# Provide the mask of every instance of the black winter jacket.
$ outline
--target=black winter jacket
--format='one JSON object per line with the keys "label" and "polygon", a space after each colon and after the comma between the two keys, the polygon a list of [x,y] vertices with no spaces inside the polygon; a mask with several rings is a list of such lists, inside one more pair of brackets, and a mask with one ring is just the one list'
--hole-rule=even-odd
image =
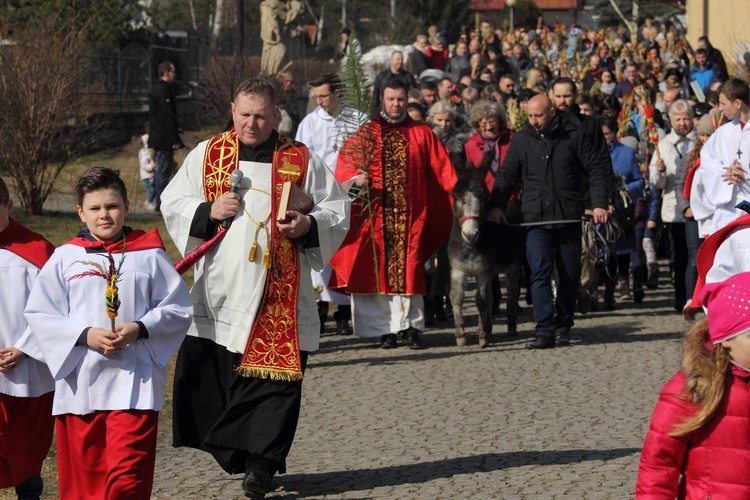
{"label": "black winter jacket", "polygon": [[150,90],[149,95],[149,134],[148,147],[158,151],[172,150],[174,145],[176,144],[183,145],[178,132],[177,114],[175,98],[169,85],[162,80],[157,80]]}
{"label": "black winter jacket", "polygon": [[508,152],[496,178],[491,200],[491,207],[505,208],[511,193],[518,182],[522,183],[521,209],[525,222],[535,222],[579,219],[583,213],[586,203],[582,179],[585,175],[589,179],[591,207],[607,209],[609,201],[609,186],[611,175],[611,166],[595,147],[578,120],[572,113],[557,111],[546,134],[540,134],[527,121],[522,130],[513,136]]}

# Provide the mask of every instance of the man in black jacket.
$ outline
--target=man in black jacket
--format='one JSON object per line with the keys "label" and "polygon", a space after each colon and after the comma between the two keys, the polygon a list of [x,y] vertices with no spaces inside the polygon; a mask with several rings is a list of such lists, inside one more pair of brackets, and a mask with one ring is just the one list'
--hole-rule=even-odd
{"label": "man in black jacket", "polygon": [[178,133],[177,115],[175,98],[170,85],[175,81],[176,73],[175,66],[169,61],[164,61],[158,65],[159,80],[153,85],[149,92],[149,135],[148,146],[155,151],[156,166],[155,171],[155,194],[156,212],[160,213],[161,194],[169,182],[174,166],[174,150],[184,146]]}
{"label": "man in black jacket", "polygon": [[[582,115],[575,101],[577,96],[577,88],[574,81],[567,77],[561,77],[553,82],[551,96],[553,104],[558,111],[565,111],[573,114],[581,122],[582,132],[607,166],[608,193],[612,196],[615,190],[615,181],[609,148],[598,120],[591,116]],[[599,280],[599,274],[589,256],[589,252],[595,250],[592,246],[594,242],[584,238],[583,244],[588,240],[589,248],[583,248],[581,256],[581,271],[580,286],[578,294],[579,310],[584,314],[591,310],[591,303],[596,304],[596,292]],[[584,207],[587,215],[591,215],[591,210],[588,180],[586,174],[582,177]],[[569,344],[568,332],[560,331],[557,336],[557,344]],[[611,206],[615,203],[611,199],[609,205]]]}
{"label": "man in black jacket", "polygon": [[371,116],[375,116],[380,108],[380,97],[387,81],[394,79],[398,79],[404,82],[407,90],[416,87],[415,77],[403,68],[403,53],[400,51],[394,51],[389,59],[389,68],[379,73],[376,77],[373,85],[373,89],[371,109]]}
{"label": "man in black jacket", "polygon": [[[504,209],[515,186],[520,181],[523,187],[521,209],[525,223],[540,223],[527,228],[526,241],[526,256],[531,269],[531,288],[534,318],[536,322],[536,339],[526,346],[532,349],[555,347],[555,334],[567,334],[573,325],[573,315],[580,275],[581,231],[580,219],[584,209],[582,176],[588,177],[593,219],[595,223],[606,222],[608,205],[608,166],[586,136],[579,120],[571,113],[556,111],[551,101],[545,95],[536,95],[527,103],[528,120],[521,131],[514,136],[502,166],[496,178],[488,217],[491,222],[505,222]],[[553,296],[550,280],[556,263],[559,277],[557,303],[553,303]]]}

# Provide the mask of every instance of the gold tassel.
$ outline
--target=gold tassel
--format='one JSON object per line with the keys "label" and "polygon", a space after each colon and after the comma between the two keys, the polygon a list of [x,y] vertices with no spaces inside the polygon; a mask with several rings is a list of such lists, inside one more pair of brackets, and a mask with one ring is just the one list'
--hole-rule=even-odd
{"label": "gold tassel", "polygon": [[248,256],[248,261],[251,262],[255,262],[257,258],[257,252],[258,246],[257,241],[253,241],[250,248]]}
{"label": "gold tassel", "polygon": [[271,265],[271,256],[270,249],[266,249],[264,252],[263,259],[263,268],[266,269],[270,269]]}

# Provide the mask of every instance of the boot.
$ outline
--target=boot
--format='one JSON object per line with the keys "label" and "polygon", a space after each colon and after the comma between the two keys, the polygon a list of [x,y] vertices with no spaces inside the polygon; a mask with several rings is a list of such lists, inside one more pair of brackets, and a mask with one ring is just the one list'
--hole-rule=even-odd
{"label": "boot", "polygon": [[616,284],[615,280],[607,279],[605,282],[604,307],[604,311],[611,311],[615,309],[614,289]]}
{"label": "boot", "polygon": [[647,288],[652,289],[656,289],[658,286],[658,277],[659,271],[658,264],[655,262],[648,264],[648,273],[646,283]]}
{"label": "boot", "polygon": [[325,323],[328,319],[329,303],[324,301],[318,301],[317,304],[320,323],[320,334],[322,335],[324,331]]}
{"label": "boot", "polygon": [[436,325],[436,306],[435,308],[436,300],[433,298],[426,298],[424,301],[425,326],[432,327]]}
{"label": "boot", "polygon": [[348,320],[351,318],[351,306],[338,306],[338,310],[334,314],[334,319],[336,322],[336,335],[350,335],[353,333],[353,329]]}

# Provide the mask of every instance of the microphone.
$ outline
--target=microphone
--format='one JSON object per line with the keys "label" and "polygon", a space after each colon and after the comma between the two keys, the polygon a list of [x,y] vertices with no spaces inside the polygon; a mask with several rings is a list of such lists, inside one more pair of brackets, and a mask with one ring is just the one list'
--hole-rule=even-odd
{"label": "microphone", "polygon": [[[238,168],[232,172],[230,179],[230,193],[236,193],[240,190],[240,186],[243,176],[243,172]],[[223,228],[227,229],[231,226],[233,218],[226,218],[222,223]]]}

